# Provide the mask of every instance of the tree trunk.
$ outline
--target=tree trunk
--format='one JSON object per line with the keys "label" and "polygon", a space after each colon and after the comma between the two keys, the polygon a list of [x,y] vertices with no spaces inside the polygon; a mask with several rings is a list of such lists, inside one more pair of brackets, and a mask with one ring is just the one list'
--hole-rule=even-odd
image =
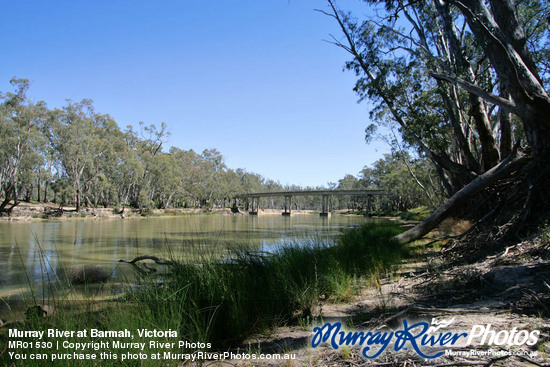
{"label": "tree trunk", "polygon": [[[511,122],[511,113],[502,108],[499,107],[499,115],[498,113],[500,124],[500,155],[502,159],[506,158],[512,151],[512,142],[513,140]],[[505,89],[501,87],[501,97],[508,99],[510,98],[509,94],[507,93]]]}
{"label": "tree trunk", "polygon": [[[450,116],[449,120],[453,129],[453,137],[457,144],[466,167],[475,173],[479,173],[481,172],[479,163],[475,158],[471,150],[465,135],[464,134],[460,121],[459,110],[456,99],[453,101],[446,93],[442,93],[441,96],[445,104]],[[442,90],[447,90],[441,81],[437,81]]]}
{"label": "tree trunk", "polygon": [[75,202],[76,212],[79,212],[80,210],[81,203],[80,202],[81,198],[80,197],[80,188],[77,188],[76,191],[76,195]]}
{"label": "tree trunk", "polygon": [[490,122],[486,112],[485,105],[480,97],[470,93],[469,97],[471,105],[471,110],[470,112],[474,120],[479,137],[481,147],[482,161],[484,173],[499,163],[499,152],[496,146],[495,140],[492,134]]}
{"label": "tree trunk", "polygon": [[8,192],[6,192],[6,196],[0,205],[0,213],[7,211],[5,209],[7,205],[8,205],[11,200],[10,196],[9,196]]}
{"label": "tree trunk", "polygon": [[510,94],[517,107],[516,111],[522,122],[534,159],[545,172],[550,166],[550,99],[540,80],[532,58],[525,46],[526,42],[524,32],[519,23],[513,0],[491,0],[493,13],[492,15],[482,0],[449,0],[459,8],[465,16],[471,29],[498,75],[499,79]]}
{"label": "tree trunk", "polygon": [[88,195],[85,195],[85,199],[86,205],[88,208],[97,208],[97,204],[92,204],[90,200]]}
{"label": "tree trunk", "polygon": [[31,184],[31,187],[26,189],[25,193],[25,197],[24,201],[28,203],[30,203],[32,196],[33,187]]}
{"label": "tree trunk", "polygon": [[[469,100],[470,98],[471,109],[470,113],[474,120],[477,131],[479,135],[482,152],[482,162],[483,172],[487,171],[499,163],[499,153],[492,132],[491,126],[485,105],[480,97],[470,93]],[[449,46],[449,53],[448,58],[454,69],[447,68],[447,72],[459,74],[462,70],[466,73],[468,82],[475,83],[476,76],[473,70],[465,56],[459,40],[459,36],[453,23],[453,18],[449,6],[438,0],[434,0],[434,4],[442,20],[445,37]],[[458,95],[453,88],[454,101],[458,101]],[[460,106],[455,106],[454,111],[460,111]],[[462,135],[462,131],[460,131],[459,139]],[[437,80],[439,86],[441,81]]]}
{"label": "tree trunk", "polygon": [[39,177],[37,179],[37,202],[40,202],[41,200],[41,186],[40,171],[39,173]]}
{"label": "tree trunk", "polygon": [[406,243],[421,238],[435,228],[446,218],[452,215],[473,197],[477,193],[499,180],[506,177],[520,168],[530,159],[527,156],[523,155],[515,159],[510,156],[499,164],[474,180],[455,194],[436,210],[423,222],[411,229],[395,237],[396,240],[402,243]]}
{"label": "tree trunk", "polygon": [[43,201],[44,203],[48,203],[48,193],[49,181],[50,180],[46,179],[44,185],[44,192]]}
{"label": "tree trunk", "polygon": [[[376,76],[372,71],[369,65],[365,60],[362,54],[357,49],[356,45],[352,36],[344,21],[339,14],[331,0],[328,1],[333,11],[332,16],[336,19],[348,42],[347,46],[340,43],[336,43],[353,56],[367,77],[378,89],[378,94],[388,108],[394,119],[410,136],[421,151],[425,153],[427,158],[437,163],[446,172],[451,184],[453,193],[463,187],[477,176],[476,171],[467,166],[461,164],[454,161],[444,152],[435,152],[426,145],[409,127],[407,122],[395,105],[393,101],[377,80]],[[467,146],[467,142],[464,140],[460,146],[460,150],[467,159],[469,150]],[[478,163],[468,162],[474,166]],[[457,131],[457,126],[453,126],[456,133]]]}
{"label": "tree trunk", "polygon": [[173,191],[168,197],[164,204],[164,208],[168,208],[172,199],[173,195]]}

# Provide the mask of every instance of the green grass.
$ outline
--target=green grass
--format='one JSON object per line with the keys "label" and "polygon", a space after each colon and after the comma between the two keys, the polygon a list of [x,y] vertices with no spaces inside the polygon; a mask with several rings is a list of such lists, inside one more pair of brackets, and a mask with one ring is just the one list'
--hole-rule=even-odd
{"label": "green grass", "polygon": [[427,207],[426,206],[422,206],[420,207],[414,208],[401,213],[399,217],[403,220],[407,220],[422,221],[426,219],[431,214],[431,210]]}
{"label": "green grass", "polygon": [[[349,301],[355,293],[355,287],[360,281],[378,277],[399,262],[407,250],[390,239],[403,230],[394,224],[372,224],[345,231],[334,244],[312,240],[306,243],[288,243],[272,253],[259,253],[244,249],[233,250],[228,257],[221,259],[213,255],[196,252],[195,256],[177,260],[168,273],[161,278],[144,277],[139,283],[128,289],[125,297],[114,301],[100,303],[89,301],[75,303],[68,300],[58,300],[53,314],[45,317],[24,315],[26,321],[16,327],[22,330],[45,330],[51,328],[76,331],[94,328],[101,330],[131,330],[135,337],[132,342],[149,342],[150,338],[138,338],[136,329],[178,330],[179,338],[154,338],[154,340],[174,342],[178,340],[211,343],[212,348],[207,351],[222,350],[236,346],[251,334],[268,332],[278,326],[310,319],[313,307],[323,299]],[[178,365],[178,361],[161,361],[152,360],[123,362],[119,360],[101,360],[100,365]],[[22,366],[45,364],[29,360],[10,360],[7,351],[0,355],[0,364]],[[4,345],[8,340],[5,327],[0,334],[0,345]],[[147,345],[145,353],[149,355],[163,351]],[[93,341],[89,336],[73,339],[80,342]],[[91,361],[80,361],[71,365],[92,365]],[[19,349],[20,354],[30,354],[29,350]],[[67,361],[59,361],[58,365],[67,365]],[[172,352],[186,352],[181,348]],[[48,361],[49,366],[57,363]]]}

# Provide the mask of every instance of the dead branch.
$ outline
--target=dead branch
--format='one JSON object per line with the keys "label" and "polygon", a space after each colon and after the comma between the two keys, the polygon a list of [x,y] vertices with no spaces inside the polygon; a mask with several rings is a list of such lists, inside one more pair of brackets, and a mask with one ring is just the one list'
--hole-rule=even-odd
{"label": "dead branch", "polygon": [[388,324],[410,313],[421,314],[421,313],[426,314],[432,313],[441,314],[450,314],[457,313],[461,314],[468,313],[489,313],[494,314],[498,312],[497,310],[484,310],[480,309],[460,308],[429,308],[416,306],[412,306],[399,312],[396,314],[384,320],[383,323],[387,325]]}
{"label": "dead branch", "polygon": [[550,366],[549,364],[542,364],[528,358],[524,356],[518,355],[516,357],[524,361],[532,364],[538,366],[542,367],[546,367]]}
{"label": "dead branch", "polygon": [[146,255],[142,255],[137,257],[132,260],[128,261],[120,258],[119,262],[129,263],[130,264],[134,264],[139,261],[147,260],[151,260],[160,265],[176,265],[176,263],[170,260],[159,258],[155,256]]}

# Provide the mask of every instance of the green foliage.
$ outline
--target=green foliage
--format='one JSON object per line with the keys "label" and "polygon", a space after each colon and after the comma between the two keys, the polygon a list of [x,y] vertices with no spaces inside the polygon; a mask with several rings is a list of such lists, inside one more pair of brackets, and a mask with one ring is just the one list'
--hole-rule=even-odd
{"label": "green foliage", "polygon": [[[399,212],[419,206],[434,207],[441,202],[444,196],[442,187],[438,183],[434,170],[427,160],[419,158],[414,159],[406,152],[398,152],[391,154],[385,154],[383,158],[374,162],[371,168],[365,167],[357,177],[346,175],[343,179],[339,180],[338,189],[383,189],[386,195],[374,196],[368,213],[387,214],[397,211]],[[339,209],[356,209],[365,213],[367,204],[365,196],[336,198]]]}
{"label": "green foliage", "polygon": [[[393,152],[414,151],[421,157],[425,157],[436,170],[435,180],[425,181],[417,178],[433,205],[437,199],[432,191],[440,191],[439,186],[445,187],[445,196],[451,196],[480,174],[486,172],[510,154],[513,141],[519,140],[525,144],[535,144],[529,137],[537,134],[525,134],[523,127],[540,126],[544,123],[523,122],[509,113],[502,102],[487,95],[497,95],[505,100],[520,99],[529,92],[521,91],[526,86],[516,78],[509,75],[509,70],[519,68],[498,61],[505,55],[496,56],[492,49],[514,48],[531,74],[546,88],[532,87],[545,96],[550,75],[548,45],[550,39],[548,29],[549,1],[519,1],[511,6],[490,6],[484,2],[475,2],[479,8],[456,1],[427,1],[405,2],[390,0],[367,0],[368,5],[376,8],[375,15],[360,19],[337,9],[334,2],[328,0],[333,11],[330,15],[337,21],[345,36],[334,38],[336,44],[350,53],[353,58],[345,66],[357,75],[357,81],[354,89],[360,100],[368,100],[375,105],[370,114],[374,124],[385,128],[379,136],[389,143]],[[489,20],[480,20],[471,14],[482,12],[499,25],[499,31],[493,30],[490,37],[483,36]],[[365,130],[367,143],[372,140],[375,130],[372,124]],[[532,118],[517,111],[522,120]],[[486,24],[478,30],[475,20]],[[501,39],[507,39],[507,47],[501,47]]]}
{"label": "green foliage", "polygon": [[43,164],[43,159],[40,153],[44,151],[44,138],[40,133],[40,129],[44,122],[45,112],[45,106],[42,102],[36,103],[30,102],[26,94],[29,87],[29,81],[25,79],[13,79],[9,82],[17,89],[15,93],[0,94],[0,135],[2,139],[0,146],[0,197],[4,197],[4,201],[0,203],[0,212],[5,210],[11,199],[16,204],[25,187],[35,180],[37,168]]}
{"label": "green foliage", "polygon": [[[111,116],[96,112],[92,101],[70,102],[61,109],[48,110],[44,103],[31,103],[26,96],[29,83],[24,80],[13,80],[17,92],[5,94],[0,110],[0,131],[6,138],[0,149],[0,195],[6,198],[6,204],[11,200],[22,198],[52,201],[62,206],[117,207],[128,206],[141,209],[184,207],[202,208],[229,207],[232,193],[249,192],[318,189],[322,187],[300,187],[293,185],[283,186],[279,183],[242,169],[231,169],[226,166],[222,154],[215,149],[208,149],[200,153],[173,147],[166,152],[163,147],[169,134],[165,124],[148,126],[143,123],[121,130]],[[385,200],[377,202],[375,210],[402,209],[427,203],[418,187],[407,175],[405,165],[398,160],[407,161],[417,171],[424,183],[431,174],[419,160],[415,161],[406,154],[394,155],[378,162],[374,170],[362,172],[359,178],[349,175],[330,187],[342,189],[367,188],[382,188],[393,194]],[[331,198],[330,207],[366,210],[366,200],[363,196]],[[321,197],[294,197],[292,210],[321,208]],[[260,198],[260,208],[279,208],[283,206],[284,197]],[[375,133],[373,126],[368,130],[372,137]],[[20,152],[16,158],[14,152]]]}

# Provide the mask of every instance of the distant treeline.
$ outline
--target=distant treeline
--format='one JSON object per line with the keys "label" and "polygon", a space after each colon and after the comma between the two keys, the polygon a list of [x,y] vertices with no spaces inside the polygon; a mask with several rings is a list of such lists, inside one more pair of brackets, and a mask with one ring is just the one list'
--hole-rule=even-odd
{"label": "distant treeline", "polygon": [[[136,131],[131,125],[122,131],[112,117],[95,111],[91,100],[76,102],[69,101],[64,108],[49,109],[44,102],[33,102],[27,96],[29,82],[25,79],[11,79],[15,91],[0,94],[0,199],[0,212],[8,212],[21,200],[27,201],[52,202],[60,206],[91,207],[116,207],[129,206],[134,208],[203,207],[226,207],[231,205],[231,196],[236,193],[327,188],[323,187],[302,187],[285,185],[239,168],[232,169],[225,166],[222,154],[215,149],[208,149],[200,153],[174,147],[164,150],[168,134],[165,123],[160,126],[140,124]],[[426,162],[413,160],[408,156],[387,155],[371,168],[366,168],[356,177],[348,175],[336,183],[329,183],[328,188],[350,189],[355,188],[386,188],[391,195],[380,199],[376,205],[380,210],[400,210],[425,203],[428,198],[407,172],[407,165],[413,165],[423,173],[425,179],[429,179],[430,170]],[[332,208],[364,209],[365,201],[362,197],[340,198],[331,198]],[[320,207],[320,197],[296,197],[293,201],[294,210]],[[259,204],[265,208],[281,208],[282,198],[265,198]]]}

